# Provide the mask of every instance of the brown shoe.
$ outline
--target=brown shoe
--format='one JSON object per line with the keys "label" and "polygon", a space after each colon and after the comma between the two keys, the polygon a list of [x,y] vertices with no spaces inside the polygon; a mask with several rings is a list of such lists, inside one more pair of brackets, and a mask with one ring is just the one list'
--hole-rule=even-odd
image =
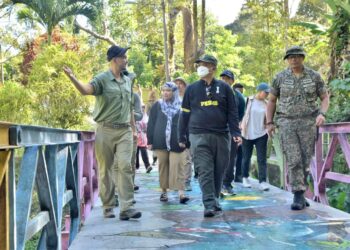
{"label": "brown shoe", "polygon": [[105,218],[115,218],[115,214],[114,213],[113,208],[107,208],[103,210],[103,214]]}
{"label": "brown shoe", "polygon": [[141,217],[142,215],[142,213],[134,209],[128,209],[128,210],[121,212],[119,216],[119,219],[122,220],[137,219]]}

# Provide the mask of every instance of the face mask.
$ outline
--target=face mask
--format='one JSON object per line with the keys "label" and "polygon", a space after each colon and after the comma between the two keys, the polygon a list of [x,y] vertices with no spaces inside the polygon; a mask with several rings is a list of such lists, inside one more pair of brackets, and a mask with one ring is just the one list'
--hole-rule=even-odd
{"label": "face mask", "polygon": [[197,69],[197,73],[200,78],[207,76],[209,73],[209,69],[207,67],[203,66],[199,66]]}

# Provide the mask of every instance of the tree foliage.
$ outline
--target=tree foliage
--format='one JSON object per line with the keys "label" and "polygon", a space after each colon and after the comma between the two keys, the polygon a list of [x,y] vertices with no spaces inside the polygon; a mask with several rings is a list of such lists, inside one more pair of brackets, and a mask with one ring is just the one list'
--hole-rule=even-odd
{"label": "tree foliage", "polygon": [[32,106],[33,112],[33,120],[40,124],[52,127],[67,128],[73,128],[83,124],[86,116],[90,114],[90,104],[89,99],[78,92],[64,74],[62,70],[63,65],[67,65],[73,69],[79,79],[86,82],[92,76],[88,73],[92,58],[88,58],[84,51],[67,51],[60,45],[50,45],[34,60],[32,69],[28,79],[28,88],[32,91],[35,101]]}

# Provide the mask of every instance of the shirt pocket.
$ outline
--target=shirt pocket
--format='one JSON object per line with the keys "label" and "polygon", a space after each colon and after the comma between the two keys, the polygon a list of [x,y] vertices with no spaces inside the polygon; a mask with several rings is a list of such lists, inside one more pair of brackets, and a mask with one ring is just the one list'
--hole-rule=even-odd
{"label": "shirt pocket", "polygon": [[294,93],[295,92],[294,89],[294,82],[291,80],[286,79],[284,82],[282,82],[280,90],[280,96],[283,97],[291,97]]}
{"label": "shirt pocket", "polygon": [[312,83],[309,83],[303,86],[307,101],[310,102],[315,102],[317,97],[316,90],[316,84],[314,82],[310,82]]}

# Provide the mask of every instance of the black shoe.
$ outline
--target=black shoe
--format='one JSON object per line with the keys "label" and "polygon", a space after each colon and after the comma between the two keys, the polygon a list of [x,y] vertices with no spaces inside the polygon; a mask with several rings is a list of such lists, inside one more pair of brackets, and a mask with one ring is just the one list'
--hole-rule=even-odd
{"label": "black shoe", "polygon": [[136,204],[136,200],[133,199],[132,203],[135,204]]}
{"label": "black shoe", "polygon": [[139,186],[135,185],[134,186],[134,191],[138,191],[139,190]]}
{"label": "black shoe", "polygon": [[296,191],[294,194],[293,203],[291,205],[291,209],[294,210],[303,210],[306,206],[306,204],[305,199],[303,193],[304,195],[304,191]]}
{"label": "black shoe", "polygon": [[187,201],[189,201],[189,197],[185,196],[186,195],[181,195],[179,199],[179,202],[182,204],[186,204]]}
{"label": "black shoe", "polygon": [[146,169],[146,173],[150,173],[151,172],[153,168],[150,166],[149,165]]}
{"label": "black shoe", "polygon": [[198,172],[195,171],[194,178],[197,179],[198,179]]}
{"label": "black shoe", "polygon": [[213,209],[205,209],[204,212],[204,217],[214,217],[216,215],[216,211]]}
{"label": "black shoe", "polygon": [[233,189],[231,185],[223,185],[222,192],[222,193],[232,195],[236,195],[236,194]]}
{"label": "black shoe", "polygon": [[168,198],[167,193],[162,193],[160,197],[160,201],[165,202],[169,201],[168,200]]}
{"label": "black shoe", "polygon": [[122,220],[137,219],[141,217],[142,215],[142,213],[138,211],[137,211],[134,209],[129,209],[125,211],[124,211],[119,214],[119,219]]}

